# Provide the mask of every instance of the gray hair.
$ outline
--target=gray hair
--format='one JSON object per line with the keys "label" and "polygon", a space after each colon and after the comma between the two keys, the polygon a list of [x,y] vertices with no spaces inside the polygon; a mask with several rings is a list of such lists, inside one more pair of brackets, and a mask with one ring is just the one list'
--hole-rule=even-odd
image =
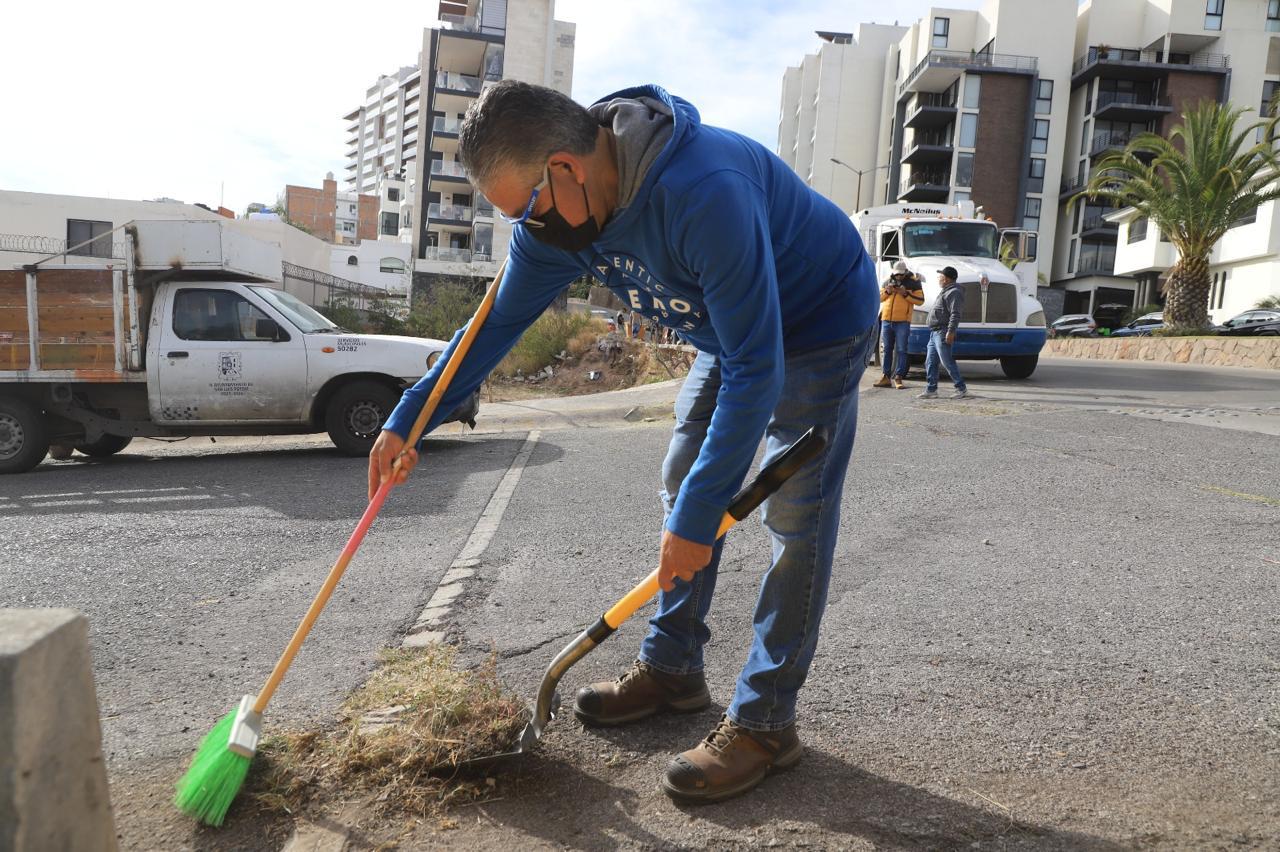
{"label": "gray hair", "polygon": [[564,150],[579,156],[594,152],[599,125],[587,110],[567,96],[553,89],[508,79],[487,88],[467,111],[460,130],[458,157],[476,184],[487,187],[499,171],[512,168],[529,174],[531,180],[552,153]]}

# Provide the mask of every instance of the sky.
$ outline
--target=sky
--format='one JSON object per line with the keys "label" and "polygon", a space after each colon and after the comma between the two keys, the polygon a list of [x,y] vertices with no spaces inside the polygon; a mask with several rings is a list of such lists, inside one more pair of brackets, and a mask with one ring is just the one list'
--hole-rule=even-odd
{"label": "sky", "polygon": [[[364,3],[288,0],[224,0],[214,3],[132,0],[117,3],[25,0],[9,4],[5,14],[6,41],[0,64],[0,189],[135,199],[168,197],[243,211],[251,201],[273,203],[287,183],[318,187],[326,172],[343,175],[346,133],[342,116],[358,105],[378,76],[417,62],[423,28],[435,20],[436,1],[374,0]],[[573,97],[587,103],[626,86],[653,81],[696,104],[704,121],[738,130],[775,149],[782,72],[818,47],[815,30],[854,31],[859,22],[910,24],[928,8],[928,0],[771,0],[557,0],[556,18],[577,23]],[[977,8],[981,0],[949,0],[950,7]]]}

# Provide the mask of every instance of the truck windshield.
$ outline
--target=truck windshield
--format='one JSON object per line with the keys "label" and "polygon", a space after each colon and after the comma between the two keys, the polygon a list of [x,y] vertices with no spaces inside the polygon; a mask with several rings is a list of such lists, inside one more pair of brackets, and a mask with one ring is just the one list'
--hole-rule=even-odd
{"label": "truck windshield", "polygon": [[992,258],[996,257],[997,228],[989,224],[974,222],[947,221],[943,222],[928,222],[906,223],[904,227],[905,237],[905,255],[909,257],[934,256],[963,256]]}
{"label": "truck windshield", "polygon": [[268,287],[253,286],[251,289],[283,314],[303,333],[324,332],[333,330],[338,327],[318,312],[289,293]]}

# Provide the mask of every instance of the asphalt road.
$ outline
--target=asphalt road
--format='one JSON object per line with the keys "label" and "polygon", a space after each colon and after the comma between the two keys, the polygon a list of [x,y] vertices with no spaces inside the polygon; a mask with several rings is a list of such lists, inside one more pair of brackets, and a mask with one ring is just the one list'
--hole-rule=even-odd
{"label": "asphalt road", "polygon": [[[671,806],[655,785],[670,755],[692,745],[715,723],[745,654],[766,542],[756,522],[743,523],[730,537],[713,616],[708,673],[717,710],[604,733],[584,730],[568,716],[554,722],[536,757],[501,782],[498,800],[475,808],[476,820],[427,843],[472,848],[728,848],[750,843],[825,848],[1263,848],[1280,845],[1280,448],[1280,377],[1264,372],[1064,361],[1045,362],[1032,382],[1010,382],[990,365],[965,365],[976,400],[920,402],[909,391],[866,391],[823,638],[800,708],[806,760],[753,795],[715,808],[686,811]],[[116,815],[126,848],[171,848],[210,843],[167,815],[162,779],[171,778],[212,721],[262,682],[363,507],[362,461],[339,457],[312,438],[165,445],[141,442],[113,460],[54,462],[0,481],[0,606],[71,606],[88,614]],[[450,634],[473,658],[496,648],[504,681],[530,697],[553,652],[651,568],[660,523],[657,472],[669,425],[619,421],[590,428],[544,429],[498,531],[451,619]],[[372,668],[378,647],[397,643],[458,551],[526,435],[517,431],[435,439],[422,469],[392,500],[273,703],[270,718],[283,724],[330,719],[339,701]],[[615,675],[632,659],[644,626],[637,620],[578,665],[563,688]]]}

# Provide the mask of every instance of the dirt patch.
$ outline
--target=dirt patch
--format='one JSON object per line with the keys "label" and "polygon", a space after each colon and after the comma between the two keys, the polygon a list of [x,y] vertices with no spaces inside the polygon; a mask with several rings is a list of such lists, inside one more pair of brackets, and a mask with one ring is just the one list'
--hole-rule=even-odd
{"label": "dirt patch", "polygon": [[532,375],[509,377],[491,376],[485,387],[483,399],[490,402],[514,401],[552,396],[574,396],[618,390],[681,377],[686,375],[696,353],[675,346],[658,346],[643,342],[623,339],[612,333],[592,337],[562,352],[548,369]]}

